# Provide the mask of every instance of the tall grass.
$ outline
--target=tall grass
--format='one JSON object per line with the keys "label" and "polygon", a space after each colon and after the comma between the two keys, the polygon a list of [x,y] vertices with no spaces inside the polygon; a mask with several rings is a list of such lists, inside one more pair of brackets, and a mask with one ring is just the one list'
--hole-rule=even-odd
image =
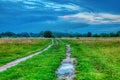
{"label": "tall grass", "polygon": [[57,76],[55,72],[60,65],[63,58],[65,58],[65,52],[66,48],[65,45],[64,45],[60,43],[60,44],[52,46],[51,48],[41,54],[38,55],[33,57],[34,58],[28,59],[28,60],[21,63],[16,66],[13,67],[4,72],[0,73],[0,80],[57,80]]}
{"label": "tall grass", "polygon": [[69,42],[71,45],[72,49],[72,56],[76,58],[77,58],[76,69],[76,78],[73,80],[120,80],[120,38],[84,38],[80,39],[69,39],[69,41],[68,40],[65,42]]}
{"label": "tall grass", "polygon": [[[72,51],[72,57],[76,58],[77,60],[76,64],[75,62],[76,69],[75,73],[76,77],[75,76],[74,80],[120,80],[120,38],[82,38],[78,39],[63,39],[63,41],[59,40],[57,41],[53,41],[57,43],[57,45],[55,45],[48,50],[41,54],[33,57],[34,58],[28,59],[28,60],[21,63],[20,64],[9,69],[4,72],[0,73],[0,80],[55,80],[57,79],[57,75],[55,73],[56,69],[59,67],[60,63],[65,56],[65,49],[66,51],[65,44],[63,43],[67,43],[71,45]],[[42,41],[38,39],[38,44],[37,41],[35,39],[31,39],[33,40],[33,43],[29,43],[29,46],[34,47],[32,46],[38,45],[39,41]],[[26,46],[28,43],[27,44],[23,43],[24,45],[24,50]],[[30,52],[33,51],[31,47],[30,51],[31,50]],[[41,43],[45,42],[44,41],[40,42]],[[5,46],[5,43],[3,43],[0,45],[4,44]],[[8,43],[6,44],[10,44],[12,43]],[[48,42],[46,43],[49,43],[49,39]],[[19,44],[18,42],[17,46]],[[44,46],[46,45],[44,44],[43,44]],[[28,49],[27,53],[29,51]],[[39,47],[35,48],[36,49]],[[22,44],[21,42],[20,44]],[[14,45],[10,45],[12,46]],[[15,47],[11,47],[13,48]],[[4,59],[3,60],[4,62]]]}
{"label": "tall grass", "polygon": [[21,39],[23,38],[19,39],[15,39],[10,38],[6,39],[0,39],[0,66],[4,65],[6,63],[16,59],[22,57],[26,56],[40,50],[44,48],[49,44],[51,43],[51,40],[47,39],[43,39],[35,38],[37,39],[28,38],[30,39],[26,38],[28,39],[25,38]]}

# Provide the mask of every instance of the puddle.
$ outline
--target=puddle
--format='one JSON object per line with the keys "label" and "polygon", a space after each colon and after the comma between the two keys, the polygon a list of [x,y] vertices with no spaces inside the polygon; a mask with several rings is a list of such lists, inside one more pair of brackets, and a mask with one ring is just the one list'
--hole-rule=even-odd
{"label": "puddle", "polygon": [[61,78],[64,77],[66,77],[68,74],[70,76],[74,74],[74,65],[70,63],[63,63],[58,70],[57,73]]}
{"label": "puddle", "polygon": [[57,70],[56,72],[58,76],[58,80],[62,79],[71,80],[75,77],[74,76],[75,67],[73,63],[75,59],[70,57],[71,54],[70,45],[67,45],[66,57],[67,58],[63,60],[61,65]]}

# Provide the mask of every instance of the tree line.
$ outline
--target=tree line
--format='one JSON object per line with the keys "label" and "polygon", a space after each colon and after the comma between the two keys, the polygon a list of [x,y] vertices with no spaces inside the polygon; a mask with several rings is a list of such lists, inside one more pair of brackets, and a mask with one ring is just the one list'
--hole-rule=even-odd
{"label": "tree line", "polygon": [[47,37],[45,38],[57,37],[61,38],[62,37],[120,37],[120,31],[119,31],[115,33],[104,33],[96,34],[98,33],[94,34],[90,33],[92,32],[82,33],[84,34],[76,33],[67,33],[57,32],[47,31],[43,31],[39,33],[30,33],[26,32],[20,33],[6,32],[4,32],[0,33],[0,38],[18,38],[27,37],[25,38],[34,37]]}

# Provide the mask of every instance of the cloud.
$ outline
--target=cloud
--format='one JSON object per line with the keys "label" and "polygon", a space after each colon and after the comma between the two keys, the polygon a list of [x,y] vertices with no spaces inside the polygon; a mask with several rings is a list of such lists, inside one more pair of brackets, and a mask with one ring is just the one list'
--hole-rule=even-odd
{"label": "cloud", "polygon": [[67,4],[60,4],[47,2],[43,2],[43,4],[44,4],[46,8],[51,8],[57,11],[62,10],[80,10],[80,7],[76,5],[71,3]]}
{"label": "cloud", "polygon": [[[38,9],[42,8],[42,9],[46,8],[47,9],[51,9],[57,11],[70,10],[68,11],[72,10],[73,11],[82,9],[79,7],[79,6],[72,3],[64,4],[59,4],[54,2],[39,0],[1,0],[3,1],[7,1],[12,2],[16,4],[18,3],[16,2],[20,3],[18,2],[24,3],[20,5],[25,6],[24,8],[29,9]],[[27,6],[27,7],[26,8],[26,6]],[[37,8],[34,8],[35,7]]]}
{"label": "cloud", "polygon": [[31,1],[23,1],[24,4],[32,5],[36,5],[36,3]]}
{"label": "cloud", "polygon": [[29,10],[33,9],[36,9],[38,7],[36,6],[30,6],[26,5],[24,7],[27,9],[31,9]]}
{"label": "cloud", "polygon": [[[59,30],[64,31],[69,30],[77,32],[85,32],[89,31],[89,29],[97,32],[97,28],[99,30],[103,29],[112,31],[120,30],[120,27],[118,28],[120,21],[120,5],[119,7],[120,0],[114,1],[116,0],[88,0],[90,1],[86,0],[0,0],[0,27],[3,27],[5,30],[11,27],[11,31],[13,26],[17,28],[23,26],[21,25],[25,25],[22,29],[27,26],[34,30],[35,29],[39,31],[40,30],[48,29],[48,27],[51,27],[51,29],[61,31]],[[108,27],[112,27],[116,28],[116,30],[111,28],[111,29]],[[34,28],[35,27],[33,26],[38,27],[42,29],[40,29]],[[104,25],[108,25],[107,28],[105,28],[106,26]],[[44,29],[41,28],[43,25],[43,27]],[[117,14],[119,15],[116,15]],[[111,25],[113,26],[110,26]],[[91,29],[92,28],[94,29]]]}
{"label": "cloud", "polygon": [[23,0],[0,0],[3,1],[7,1],[14,2],[25,1]]}
{"label": "cloud", "polygon": [[70,15],[69,15],[62,16],[58,17],[64,20],[68,20],[67,21],[79,23],[80,22],[91,24],[113,24],[117,23],[120,24],[120,15],[118,15],[107,13],[93,13],[85,12],[81,12],[81,13]]}
{"label": "cloud", "polygon": [[[33,2],[29,1],[26,1],[23,3],[28,4],[30,5],[28,6],[32,6],[33,5],[39,7],[38,8],[42,7],[47,9],[51,9],[57,11],[61,11],[66,10],[71,11],[69,10],[75,11],[76,10],[80,10],[80,7],[76,5],[71,3],[67,4],[58,4],[53,2],[49,2],[41,1],[38,3]],[[36,4],[37,5],[35,5],[35,4]]]}

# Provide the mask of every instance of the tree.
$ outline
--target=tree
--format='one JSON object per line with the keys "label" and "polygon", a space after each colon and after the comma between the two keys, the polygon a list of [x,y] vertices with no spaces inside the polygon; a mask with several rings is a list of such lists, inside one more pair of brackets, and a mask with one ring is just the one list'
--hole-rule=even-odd
{"label": "tree", "polygon": [[92,35],[94,36],[92,37],[100,37],[97,33]]}
{"label": "tree", "polygon": [[88,32],[87,35],[87,37],[92,37],[92,33],[90,32]]}
{"label": "tree", "polygon": [[50,31],[45,31],[44,33],[44,37],[47,38],[52,38],[53,36],[52,32]]}
{"label": "tree", "polygon": [[109,34],[105,33],[101,33],[100,36],[101,37],[109,37]]}
{"label": "tree", "polygon": [[17,35],[15,33],[11,32],[4,32],[6,33],[1,33],[1,36],[6,37],[15,37]]}
{"label": "tree", "polygon": [[119,30],[116,34],[117,37],[120,37],[120,32]]}
{"label": "tree", "polygon": [[111,36],[109,37],[116,37],[116,35],[117,34],[113,33],[108,34]]}
{"label": "tree", "polygon": [[18,37],[30,37],[29,33],[25,32],[21,33],[16,35],[20,36]]}

